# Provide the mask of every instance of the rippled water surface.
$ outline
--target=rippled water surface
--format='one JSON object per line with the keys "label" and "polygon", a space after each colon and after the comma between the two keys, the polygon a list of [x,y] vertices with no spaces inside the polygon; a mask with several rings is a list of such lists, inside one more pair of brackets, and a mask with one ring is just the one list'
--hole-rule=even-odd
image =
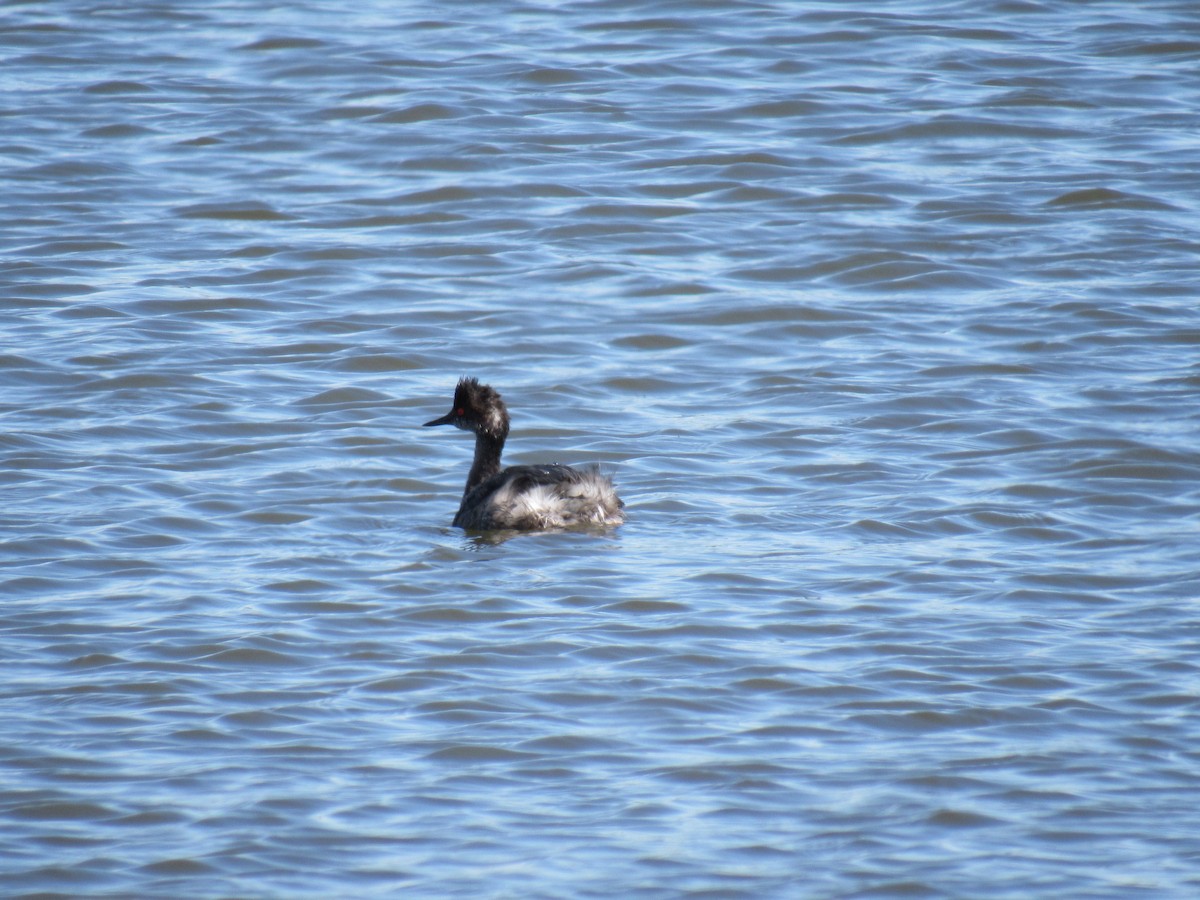
{"label": "rippled water surface", "polygon": [[[782,0],[427,3],[11,3],[2,10],[0,507],[0,866],[6,895],[149,897],[493,896],[498,897],[1197,896],[1200,871],[1200,17],[1193,2],[1090,3],[1026,0],[806,3]],[[450,528],[471,453],[468,435],[418,427],[443,412],[462,373],[494,383],[514,413],[509,461],[600,462],[620,486],[630,520],[610,533],[478,536]]]}

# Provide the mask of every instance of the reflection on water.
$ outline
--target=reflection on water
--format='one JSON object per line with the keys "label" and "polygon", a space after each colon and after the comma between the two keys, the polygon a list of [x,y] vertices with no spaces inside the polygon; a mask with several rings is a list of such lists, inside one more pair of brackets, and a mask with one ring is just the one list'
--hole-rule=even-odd
{"label": "reflection on water", "polygon": [[[1200,46],[1190,6],[1062,7],[1049,3],[802,8],[782,3],[605,3],[568,7],[502,4],[489,11],[389,5],[13,7],[6,20],[4,347],[0,352],[0,576],[4,659],[0,868],[13,895],[594,895],[875,896],[1191,895],[1200,879],[1196,801],[1198,426],[1196,63]],[[630,518],[616,533],[473,537],[449,526],[461,488],[463,450],[421,432],[460,373],[501,385],[514,413],[509,462],[599,462],[615,475]]]}

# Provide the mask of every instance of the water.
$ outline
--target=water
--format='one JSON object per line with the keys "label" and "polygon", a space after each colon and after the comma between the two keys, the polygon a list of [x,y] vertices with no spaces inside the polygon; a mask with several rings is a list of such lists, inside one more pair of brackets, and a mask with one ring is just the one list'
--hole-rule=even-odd
{"label": "water", "polygon": [[[972,897],[1192,897],[1200,887],[1200,615],[1200,302],[1199,20],[1192,3],[694,2],[252,4],[217,4],[9,4],[0,18],[4,46],[2,451],[0,864],[7,896]],[[471,454],[466,435],[425,431],[465,372],[498,386],[514,414],[508,461],[602,462],[628,502],[629,522],[613,533],[476,538],[449,527]]]}

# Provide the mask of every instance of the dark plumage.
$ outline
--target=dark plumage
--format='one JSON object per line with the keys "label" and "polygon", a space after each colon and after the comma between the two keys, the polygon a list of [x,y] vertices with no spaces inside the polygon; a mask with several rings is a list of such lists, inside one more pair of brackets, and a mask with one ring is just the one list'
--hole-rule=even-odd
{"label": "dark plumage", "polygon": [[499,393],[476,379],[463,377],[457,385],[451,412],[424,425],[431,426],[450,424],[476,434],[475,453],[460,506],[452,524],[471,530],[545,530],[591,525],[614,526],[624,521],[623,504],[617,496],[608,477],[601,474],[596,466],[579,469],[559,464],[513,466],[501,470],[500,459],[509,430],[509,415]]}

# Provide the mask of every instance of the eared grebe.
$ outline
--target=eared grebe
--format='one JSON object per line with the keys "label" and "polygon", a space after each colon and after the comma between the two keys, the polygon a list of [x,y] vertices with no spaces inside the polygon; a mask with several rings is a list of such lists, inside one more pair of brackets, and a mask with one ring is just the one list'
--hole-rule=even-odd
{"label": "eared grebe", "polygon": [[501,470],[500,458],[509,430],[509,415],[499,393],[476,379],[463,377],[457,384],[451,412],[424,425],[431,426],[451,424],[476,435],[474,460],[469,473],[460,507],[452,525],[472,530],[547,530],[590,525],[611,526],[623,523],[622,501],[617,497],[610,479],[600,473],[596,466],[580,469],[558,464],[514,466]]}

